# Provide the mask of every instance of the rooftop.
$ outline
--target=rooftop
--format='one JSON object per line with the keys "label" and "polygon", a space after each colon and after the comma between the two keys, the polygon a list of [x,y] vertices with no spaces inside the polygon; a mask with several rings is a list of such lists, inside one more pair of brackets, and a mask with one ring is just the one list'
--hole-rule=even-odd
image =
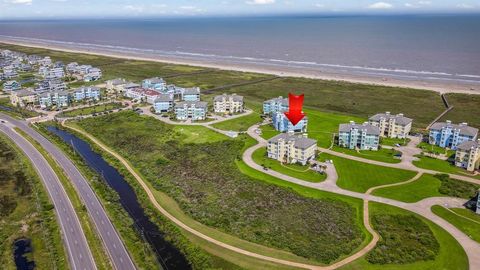
{"label": "rooftop", "polygon": [[289,105],[289,101],[288,98],[283,98],[282,96],[278,96],[280,97],[273,98],[266,101],[264,102],[266,103],[270,103],[274,102],[276,103],[280,103],[284,105]]}
{"label": "rooftop", "polygon": [[463,135],[471,136],[475,137],[478,133],[478,129],[473,127],[468,126],[468,123],[454,124],[449,121],[446,122],[437,122],[433,124],[430,128],[430,130],[440,130],[448,127],[452,129],[456,129],[459,130],[460,134]]}
{"label": "rooftop", "polygon": [[382,119],[388,120],[393,119],[395,119],[395,122],[400,125],[405,126],[411,123],[412,123],[413,120],[410,118],[405,117],[403,114],[399,114],[395,115],[390,114],[390,112],[385,112],[387,113],[380,113],[373,116],[369,118],[370,121],[374,121],[377,122],[381,120]]}
{"label": "rooftop", "polygon": [[294,147],[301,149],[306,149],[312,146],[317,144],[317,141],[312,139],[306,138],[305,136],[286,133],[282,133],[268,140],[269,143],[276,143],[280,141],[281,140],[288,142],[292,142],[294,143]]}
{"label": "rooftop", "polygon": [[224,101],[222,100],[232,98],[234,101],[241,102],[243,101],[243,96],[241,96],[234,94],[230,95],[224,94],[223,95],[219,95],[214,97],[214,101]]}
{"label": "rooftop", "polygon": [[354,123],[356,122],[350,122],[352,123],[344,124],[340,124],[339,127],[339,132],[349,132],[353,129],[355,129],[363,131],[370,135],[380,135],[380,129],[377,127],[367,123],[359,124]]}
{"label": "rooftop", "polygon": [[194,106],[200,108],[206,108],[208,107],[208,103],[207,102],[197,101],[183,101],[175,104],[175,108],[180,107],[189,106],[187,107]]}
{"label": "rooftop", "polygon": [[467,150],[474,149],[480,147],[480,142],[478,141],[466,141],[457,146],[457,149],[460,150],[469,151]]}

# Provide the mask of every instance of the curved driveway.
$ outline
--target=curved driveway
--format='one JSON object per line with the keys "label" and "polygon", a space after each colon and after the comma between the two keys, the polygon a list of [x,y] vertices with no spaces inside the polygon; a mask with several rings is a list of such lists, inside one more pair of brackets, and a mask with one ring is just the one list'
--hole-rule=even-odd
{"label": "curved driveway", "polygon": [[87,181],[68,157],[52,143],[28,125],[25,121],[21,121],[0,113],[0,117],[7,120],[19,128],[26,133],[36,141],[41,144],[44,149],[53,157],[62,168],[75,187],[77,192],[84,203],[89,214],[94,223],[98,233],[103,242],[105,248],[115,269],[126,270],[136,269],[132,260],[118,234],[108,217],[105,210]]}
{"label": "curved driveway", "polygon": [[72,269],[83,269],[88,270],[97,269],[91,252],[78,218],[72,204],[69,199],[58,177],[50,166],[47,161],[38,150],[19,134],[13,130],[14,125],[0,123],[0,131],[4,133],[19,146],[28,157],[38,173],[50,197],[54,207],[61,230],[62,238],[66,248],[70,265]]}
{"label": "curved driveway", "polygon": [[[338,177],[333,165],[327,165],[327,178],[324,182],[318,183],[314,183],[305,181],[270,170],[266,171],[252,159],[252,154],[258,149],[266,146],[266,140],[254,132],[258,128],[257,124],[248,129],[247,133],[252,137],[258,141],[258,144],[251,147],[245,151],[242,158],[245,163],[250,167],[256,170],[286,181],[300,185],[320,190],[357,198],[364,200],[377,202],[399,207],[418,214],[437,224],[453,236],[461,245],[467,254],[469,261],[470,269],[480,269],[480,244],[470,238],[451,224],[436,215],[430,210],[433,205],[441,205],[451,207],[462,207],[466,200],[456,198],[440,197],[427,198],[415,203],[407,203],[381,197],[371,195],[367,193],[360,193],[343,189],[335,185]],[[348,158],[374,164],[379,163],[352,156],[347,155]],[[334,151],[335,155],[341,156],[345,155]],[[425,170],[419,169],[416,172],[423,173]],[[399,165],[395,164],[384,163],[390,165]],[[414,178],[419,177],[418,173]],[[329,149],[328,152],[334,152]],[[430,171],[426,169],[428,174]],[[397,167],[395,166],[387,166],[390,167]]]}

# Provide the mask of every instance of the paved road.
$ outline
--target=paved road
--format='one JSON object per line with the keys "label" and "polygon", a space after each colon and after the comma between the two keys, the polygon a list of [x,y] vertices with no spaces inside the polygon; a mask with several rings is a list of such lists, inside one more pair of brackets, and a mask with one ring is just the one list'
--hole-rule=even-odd
{"label": "paved road", "polygon": [[[247,132],[250,136],[257,140],[258,144],[251,147],[244,152],[242,159],[248,166],[256,170],[286,181],[300,185],[347,196],[358,198],[364,200],[382,203],[405,209],[418,214],[426,218],[440,226],[453,236],[460,244],[467,254],[469,261],[470,269],[480,269],[480,244],[476,242],[448,222],[431,212],[431,206],[436,205],[440,205],[448,207],[462,207],[466,200],[456,198],[440,197],[427,198],[415,203],[407,203],[398,201],[391,199],[376,196],[369,194],[373,189],[366,193],[362,193],[346,190],[341,188],[336,185],[338,175],[333,165],[327,166],[327,179],[320,183],[315,183],[309,182],[296,178],[271,170],[265,171],[262,166],[256,163],[252,158],[253,153],[258,149],[266,146],[266,140],[254,132],[258,128],[258,124],[249,128]],[[417,180],[422,173],[431,173],[427,170],[417,169],[418,174],[412,179],[405,183]],[[356,159],[357,157],[346,155],[346,158]],[[339,156],[341,153],[330,151]],[[390,165],[399,165],[395,164],[384,163]],[[433,170],[433,174],[438,173]],[[371,161],[372,164],[378,163]]]}
{"label": "paved road", "polygon": [[21,121],[0,113],[0,118],[5,119],[18,127],[42,145],[52,156],[63,169],[75,187],[80,197],[83,201],[89,214],[93,221],[106,249],[114,268],[121,270],[128,270],[136,268],[117,232],[108,217],[102,205],[89,185],[88,182],[64,153],[44,137],[32,128],[28,126],[25,121]]}
{"label": "paved road", "polygon": [[72,269],[84,269],[86,270],[97,269],[93,257],[76,213],[58,177],[40,152],[13,129],[14,125],[0,123],[0,131],[4,133],[14,141],[25,153],[31,161],[38,173],[47,190],[55,208],[56,215],[60,226],[63,240],[66,247],[69,261]]}

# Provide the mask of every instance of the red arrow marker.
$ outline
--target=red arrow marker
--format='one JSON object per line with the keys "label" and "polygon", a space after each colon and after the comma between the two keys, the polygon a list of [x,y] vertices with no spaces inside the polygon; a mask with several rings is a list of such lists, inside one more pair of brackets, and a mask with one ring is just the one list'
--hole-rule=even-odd
{"label": "red arrow marker", "polygon": [[294,95],[290,93],[289,94],[289,111],[284,113],[289,120],[294,126],[298,124],[305,116],[305,115],[302,110],[304,98],[304,94],[298,95]]}

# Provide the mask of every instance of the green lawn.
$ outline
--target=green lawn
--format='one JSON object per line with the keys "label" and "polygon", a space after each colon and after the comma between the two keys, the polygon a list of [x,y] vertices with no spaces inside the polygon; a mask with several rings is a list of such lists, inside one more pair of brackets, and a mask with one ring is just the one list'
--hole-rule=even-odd
{"label": "green lawn", "polygon": [[417,161],[413,161],[413,165],[420,168],[438,171],[448,173],[460,175],[464,176],[468,176],[473,178],[480,179],[480,175],[475,176],[463,169],[455,166],[453,164],[446,160],[442,160],[426,156],[420,156],[422,155],[418,156],[419,160]]}
{"label": "green lawn", "polygon": [[[243,174],[236,165],[245,146],[244,135],[234,140],[225,137],[215,138],[193,134],[201,131],[200,127],[171,126],[150,117],[141,116],[129,111],[109,115],[84,119],[77,123],[84,129],[123,155],[141,173],[154,189],[165,193],[176,201],[183,212],[204,225],[253,243],[289,252],[301,257],[325,264],[335,261],[355,251],[364,243],[365,235],[361,226],[358,226],[360,220],[354,205],[339,199],[306,197],[293,190],[271,185],[261,181],[256,181],[249,175]],[[205,128],[201,128],[207,132],[213,132]],[[191,137],[205,140],[201,142]]]}
{"label": "green lawn", "polygon": [[414,177],[416,173],[411,171],[392,168],[383,167],[360,162],[342,158],[331,155],[322,152],[317,159],[321,161],[328,159],[333,160],[336,169],[339,176],[337,183],[339,187],[349,190],[360,192],[365,192],[370,188],[376,186],[406,181]]}
{"label": "green lawn", "polygon": [[229,85],[234,84],[257,80],[272,77],[271,75],[256,73],[243,72],[222,70],[214,70],[211,72],[199,75],[183,76],[176,77],[168,79],[168,82],[178,85],[182,87],[199,87],[204,90],[206,90],[225,85]]}
{"label": "green lawn", "polygon": [[398,144],[402,146],[407,145],[410,140],[411,139],[405,138],[407,139],[389,138],[385,137],[381,137],[380,140],[380,144],[383,145],[395,147]]}
{"label": "green lawn", "polygon": [[280,134],[280,132],[274,129],[275,128],[271,125],[261,125],[260,128],[262,132],[261,137],[267,140],[279,134]]}
{"label": "green lawn", "polygon": [[[370,202],[370,214],[374,217],[380,215],[397,215],[409,217],[413,216],[420,220],[429,227],[440,247],[438,253],[433,260],[419,260],[413,263],[397,264],[375,264],[369,263],[367,259],[368,254],[341,268],[341,270],[381,270],[385,269],[392,270],[425,270],[429,269],[456,270],[466,270],[469,268],[468,263],[468,258],[465,252],[457,241],[450,234],[440,227],[432,222],[420,216],[402,209],[377,203]],[[394,237],[387,239],[387,248],[389,243],[397,245],[390,248],[398,256],[401,254],[396,249],[404,250],[407,248],[414,252],[416,250],[411,248],[417,246],[422,242],[416,242],[411,239],[408,241],[397,241],[402,239]],[[418,233],[416,229],[412,230],[407,227],[404,232]],[[404,258],[411,258],[411,254],[406,253]],[[391,252],[390,249],[386,249],[381,253],[386,253]],[[419,254],[412,253],[416,256]]]}
{"label": "green lawn", "polygon": [[300,179],[311,182],[320,182],[326,180],[326,174],[321,174],[312,170],[309,170],[309,166],[303,166],[294,164],[284,165],[277,161],[269,158],[266,155],[266,148],[260,148],[254,152],[252,157],[254,161],[258,164],[275,171]]}
{"label": "green lawn", "polygon": [[446,149],[439,146],[430,144],[425,142],[422,142],[416,146],[421,149],[423,149],[421,150],[429,153],[442,154],[446,154],[447,152],[447,150]]}
{"label": "green lawn", "polygon": [[[467,209],[448,209],[438,205],[434,205],[431,209],[436,215],[444,219],[453,225],[474,240],[480,243],[480,220],[471,218],[470,215],[477,215],[471,211]],[[464,211],[470,211],[471,213],[465,215]],[[461,212],[457,210],[462,210]]]}
{"label": "green lawn", "polygon": [[224,135],[211,130],[205,127],[199,126],[177,125],[172,128],[179,133],[181,137],[182,142],[187,143],[195,143],[199,144],[209,142],[215,142],[225,140],[229,138]]}
{"label": "green lawn", "polygon": [[12,105],[9,98],[0,98],[0,112],[2,112],[11,115],[15,117],[24,118],[29,118],[34,117],[40,115],[36,112],[19,108]]}
{"label": "green lawn", "polygon": [[262,120],[259,114],[255,112],[251,113],[251,114],[237,118],[229,120],[214,124],[212,126],[219,129],[228,131],[231,130],[240,132],[245,131],[251,126],[258,123],[262,121]]}
{"label": "green lawn", "polygon": [[357,152],[358,151],[354,150],[337,146],[335,146],[331,149],[337,152],[344,153],[350,155],[382,162],[391,163],[400,163],[402,159],[396,158],[393,156],[396,154],[401,152],[391,149],[382,148],[377,151],[362,150]]}
{"label": "green lawn", "polygon": [[468,199],[472,198],[480,186],[474,184],[437,175],[435,176],[428,174],[424,174],[417,180],[408,184],[384,188],[375,190],[373,194],[376,195],[401,201],[411,203],[416,202],[429,197],[445,197],[443,196],[458,197]]}
{"label": "green lawn", "polygon": [[89,115],[95,113],[103,112],[112,110],[125,107],[124,104],[120,103],[107,103],[109,104],[104,104],[91,106],[64,112],[60,115],[63,117],[74,117],[84,115]]}

